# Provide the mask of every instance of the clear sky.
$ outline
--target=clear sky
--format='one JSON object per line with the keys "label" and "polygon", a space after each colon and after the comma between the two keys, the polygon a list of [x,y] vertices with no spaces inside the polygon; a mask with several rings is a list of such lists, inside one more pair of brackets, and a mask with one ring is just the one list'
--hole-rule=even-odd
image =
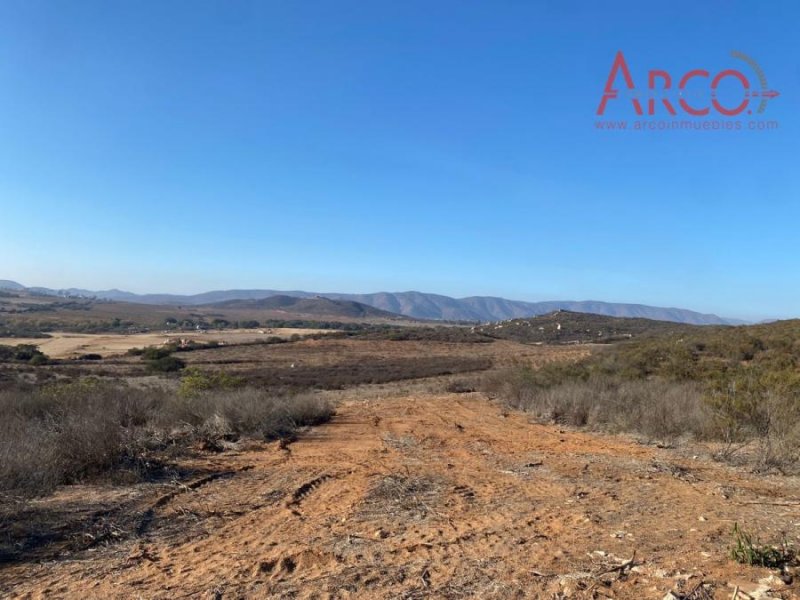
{"label": "clear sky", "polygon": [[[4,0],[0,5],[0,276],[29,285],[183,293],[235,287],[354,292],[419,290],[454,295],[498,295],[521,300],[590,299],[682,307],[747,318],[800,316],[800,169],[800,39],[798,2],[543,2],[411,0],[239,2]],[[595,115],[616,51],[623,50],[638,89],[646,91],[648,69],[667,69],[675,80],[691,69],[741,69],[757,82],[748,65],[729,56],[734,49],[756,59],[778,96],[763,115],[780,123],[773,131],[605,131],[595,128]],[[608,117],[634,116],[628,98],[610,102]]]}

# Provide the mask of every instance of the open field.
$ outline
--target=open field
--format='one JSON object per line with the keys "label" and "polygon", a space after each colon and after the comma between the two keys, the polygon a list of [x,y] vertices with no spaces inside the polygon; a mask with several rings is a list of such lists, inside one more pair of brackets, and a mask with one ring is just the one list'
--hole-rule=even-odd
{"label": "open field", "polygon": [[50,332],[48,338],[0,338],[0,345],[30,344],[39,346],[42,351],[52,358],[74,358],[86,354],[97,354],[106,357],[124,353],[133,348],[179,344],[181,340],[192,340],[199,342],[215,341],[225,344],[244,344],[263,341],[267,337],[273,336],[287,339],[294,335],[326,334],[333,330],[297,328],[264,328],[260,329],[230,329],[208,332],[159,332],[131,334],[82,334],[63,332]]}
{"label": "open field", "polygon": [[[174,353],[186,364],[182,372],[157,374],[147,370],[147,357],[116,353],[98,361],[63,360],[48,364],[7,363],[0,374],[21,378],[19,398],[29,397],[30,407],[5,404],[21,425],[71,443],[70,465],[53,464],[53,476],[69,483],[35,493],[7,492],[0,511],[0,596],[8,598],[574,598],[673,599],[731,598],[738,586],[739,598],[799,598],[796,550],[800,543],[800,478],[717,461],[720,442],[679,436],[668,439],[658,404],[673,400],[671,382],[635,399],[640,417],[655,414],[655,424],[639,437],[601,433],[608,421],[595,414],[585,423],[565,409],[555,424],[541,414],[572,380],[542,383],[554,374],[578,373],[582,397],[596,397],[582,371],[617,364],[649,365],[638,357],[655,343],[646,338],[641,346],[523,344],[513,340],[415,334],[410,339],[325,335],[274,343],[254,343],[249,329],[223,346]],[[120,428],[119,437],[106,442],[119,457],[119,473],[88,475],[98,435],[110,426]],[[750,548],[772,568],[745,565],[731,558],[734,524],[758,536]],[[732,343],[734,364],[741,363],[739,337],[705,340],[700,363],[716,365]],[[91,386],[127,382],[129,387],[104,389],[103,402],[121,403],[98,425]],[[597,390],[597,407],[609,402],[615,419],[635,405],[613,404],[617,395],[612,387]],[[326,425],[305,426],[321,419],[301,416],[308,402],[337,411]],[[774,328],[762,330],[760,348],[774,360],[779,337]],[[0,449],[21,462],[16,476],[25,478],[25,452],[8,439]],[[97,427],[72,441],[58,420],[66,418],[77,427]],[[37,422],[37,410],[59,417]],[[673,369],[658,352],[656,367]],[[94,346],[121,344],[128,334]],[[75,384],[84,396],[68,396]],[[202,342],[217,335],[196,334]],[[302,403],[291,410],[291,397]]]}

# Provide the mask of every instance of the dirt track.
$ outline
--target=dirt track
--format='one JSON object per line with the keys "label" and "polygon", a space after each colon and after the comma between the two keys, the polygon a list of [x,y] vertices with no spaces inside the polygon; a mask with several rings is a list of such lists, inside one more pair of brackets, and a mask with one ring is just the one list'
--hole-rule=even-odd
{"label": "dirt track", "polygon": [[[12,597],[55,598],[236,598],[285,597],[308,598],[662,598],[669,590],[690,590],[703,582],[714,585],[714,598],[731,598],[735,583],[752,592],[770,571],[743,567],[726,558],[734,520],[768,539],[777,539],[781,531],[797,542],[800,507],[792,504],[800,487],[795,479],[756,477],[709,461],[616,438],[560,430],[555,427],[530,424],[522,414],[506,415],[480,394],[397,394],[380,397],[345,396],[334,422],[310,432],[283,450],[277,444],[208,457],[208,467],[233,474],[149,502],[152,510],[137,537],[64,560],[39,564],[15,564],[0,571],[0,593]],[[773,579],[773,597],[795,598],[793,588]]]}

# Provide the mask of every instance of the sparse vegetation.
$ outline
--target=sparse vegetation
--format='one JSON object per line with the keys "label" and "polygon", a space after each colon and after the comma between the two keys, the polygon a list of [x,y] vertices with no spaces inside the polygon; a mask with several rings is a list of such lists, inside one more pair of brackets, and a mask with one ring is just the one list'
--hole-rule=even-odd
{"label": "sparse vegetation", "polygon": [[50,337],[49,335],[43,332],[35,325],[25,322],[0,322],[0,337],[7,338],[38,338],[45,339]]}
{"label": "sparse vegetation", "polygon": [[157,389],[142,389],[90,379],[83,379],[74,382],[52,384],[36,389],[17,389],[0,392],[0,412],[4,417],[0,423],[0,492],[29,496],[49,492],[58,485],[79,482],[122,471],[136,475],[146,475],[159,465],[167,450],[186,446],[197,440],[215,444],[245,436],[261,439],[272,439],[292,434],[297,427],[325,422],[334,412],[329,402],[312,395],[282,395],[251,389],[204,391],[185,397]]}
{"label": "sparse vegetation", "polygon": [[686,436],[722,443],[719,457],[730,458],[743,448],[748,447],[750,460],[757,469],[773,469],[783,472],[794,471],[800,462],[800,357],[800,321],[789,321],[760,326],[692,328],[624,343],[593,354],[590,358],[572,365],[549,365],[537,371],[521,366],[486,380],[485,388],[512,406],[532,412],[542,419],[615,431],[633,431],[654,439],[665,440]]}
{"label": "sparse vegetation", "polygon": [[40,365],[48,363],[48,357],[43,353],[35,345],[23,344],[15,346],[8,346],[0,345],[0,363],[6,362],[27,363],[33,365]]}
{"label": "sparse vegetation", "polygon": [[796,561],[797,555],[785,540],[779,545],[773,545],[763,544],[751,534],[739,527],[738,523],[735,523],[732,531],[733,542],[730,552],[730,557],[737,562],[745,565],[772,568],[781,568]]}
{"label": "sparse vegetation", "polygon": [[625,318],[561,310],[543,315],[524,319],[516,319],[473,327],[474,333],[492,338],[511,340],[523,343],[552,344],[600,343],[605,344],[621,342],[642,337],[649,337],[673,333],[690,333],[699,327],[677,323],[640,318]]}
{"label": "sparse vegetation", "polygon": [[473,331],[469,328],[457,326],[430,326],[422,327],[378,325],[365,329],[355,335],[361,339],[366,339],[398,341],[432,341],[458,343],[491,343],[495,341],[492,337],[488,336],[481,332]]}
{"label": "sparse vegetation", "polygon": [[691,382],[676,383],[659,380],[628,381],[617,378],[600,376],[582,380],[568,380],[555,383],[543,383],[537,373],[522,369],[492,377],[486,388],[503,397],[510,407],[533,413],[540,420],[579,427],[585,427],[615,432],[635,432],[649,439],[672,443],[683,437],[708,438],[712,433],[711,410],[703,404],[701,387]]}
{"label": "sparse vegetation", "polygon": [[129,351],[130,354],[139,355],[146,362],[148,369],[154,372],[167,373],[177,372],[186,367],[186,362],[172,355],[177,347],[171,345],[169,346],[155,347],[153,346],[142,349],[140,353],[137,348],[133,351]]}
{"label": "sparse vegetation", "polygon": [[489,358],[481,357],[444,356],[383,359],[353,362],[345,362],[329,365],[299,365],[266,370],[262,369],[242,373],[248,381],[266,387],[301,389],[313,388],[322,389],[341,389],[352,385],[384,383],[388,382],[486,370],[492,367],[492,362]]}
{"label": "sparse vegetation", "polygon": [[395,474],[386,476],[375,482],[368,491],[364,500],[361,512],[364,517],[380,519],[390,518],[404,521],[421,520],[426,518],[434,513],[437,502],[443,483],[437,479],[429,476],[416,476]]}
{"label": "sparse vegetation", "polygon": [[233,376],[223,371],[211,372],[203,372],[199,368],[193,367],[186,370],[182,376],[178,394],[183,397],[195,397],[205,392],[213,390],[218,390],[233,389],[243,387],[246,382],[244,378],[237,376]]}

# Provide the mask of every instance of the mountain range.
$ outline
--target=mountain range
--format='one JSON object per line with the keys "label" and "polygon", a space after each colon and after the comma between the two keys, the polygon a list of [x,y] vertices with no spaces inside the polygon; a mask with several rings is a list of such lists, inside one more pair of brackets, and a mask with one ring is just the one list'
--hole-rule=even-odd
{"label": "mountain range", "polygon": [[361,318],[404,319],[400,315],[379,309],[372,306],[350,300],[328,298],[319,296],[309,298],[282,294],[260,299],[235,299],[204,305],[219,308],[259,310],[275,310],[286,311],[298,314],[323,317],[332,315],[340,317]]}
{"label": "mountain range", "polygon": [[561,301],[527,302],[487,296],[456,298],[436,294],[413,291],[393,293],[383,292],[368,294],[322,293],[260,289],[222,290],[189,295],[163,294],[137,294],[116,289],[95,291],[76,288],[56,289],[37,287],[26,287],[14,281],[0,280],[0,289],[50,295],[92,297],[105,300],[162,305],[205,305],[236,301],[258,301],[273,297],[322,298],[361,303],[380,310],[419,319],[486,322],[538,316],[558,310],[597,314],[618,317],[635,317],[699,325],[742,324],[746,322],[679,308],[668,308],[634,304],[593,301]]}

